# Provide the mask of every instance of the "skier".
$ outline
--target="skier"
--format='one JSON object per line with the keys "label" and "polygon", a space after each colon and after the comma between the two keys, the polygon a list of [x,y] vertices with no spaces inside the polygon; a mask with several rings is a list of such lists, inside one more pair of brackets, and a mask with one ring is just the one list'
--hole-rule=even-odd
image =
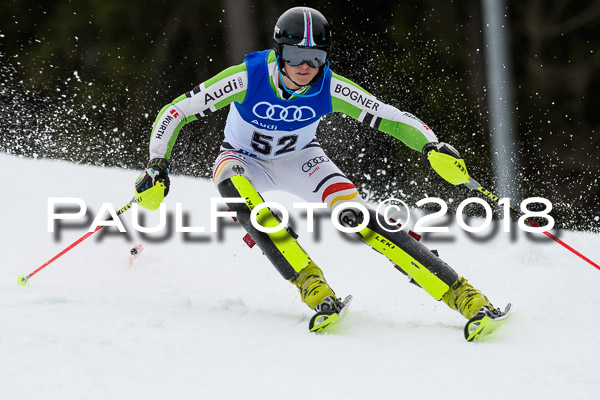
{"label": "skier", "polygon": [[[382,102],[353,82],[333,72],[329,67],[331,36],[329,24],[321,13],[309,7],[294,7],[282,14],[276,23],[273,37],[274,49],[250,53],[241,64],[230,67],[167,104],[160,112],[154,124],[150,141],[150,161],[136,182],[136,191],[141,192],[163,181],[165,196],[168,192],[171,151],[182,126],[230,105],[224,139],[213,169],[213,180],[222,196],[244,198],[246,203],[227,204],[237,214],[238,220],[285,279],[293,283],[299,290],[302,301],[320,315],[329,315],[340,311],[345,306],[331,288],[321,270],[299,245],[293,232],[288,228],[275,233],[262,233],[250,223],[250,212],[264,200],[259,193],[280,189],[295,194],[309,202],[325,203],[329,209],[345,203],[358,202],[365,204],[351,180],[326,156],[315,136],[321,116],[334,112],[341,112],[400,140],[410,148],[422,153],[426,164],[439,154],[459,159],[459,153],[447,143],[440,143],[431,129],[414,116]],[[369,210],[369,223],[358,232],[362,240],[387,257],[437,300],[441,300],[468,319],[501,316],[484,295],[417,240],[403,231],[392,233],[383,230],[376,221],[376,213]],[[358,227],[365,218],[361,210],[350,204],[339,215],[340,225],[347,227]],[[258,212],[258,219],[262,226],[277,226],[280,222],[267,207]]]}

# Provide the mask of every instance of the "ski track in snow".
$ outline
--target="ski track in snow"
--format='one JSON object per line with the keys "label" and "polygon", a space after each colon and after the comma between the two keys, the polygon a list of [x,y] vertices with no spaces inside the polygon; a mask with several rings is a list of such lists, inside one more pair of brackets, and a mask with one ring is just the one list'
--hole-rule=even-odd
{"label": "ski track in snow", "polygon": [[[59,242],[47,230],[47,197],[81,197],[95,213],[105,201],[119,209],[131,198],[136,171],[76,165],[60,161],[21,159],[0,153],[5,175],[1,232],[2,256],[0,275],[0,398],[5,399],[305,399],[311,396],[335,399],[462,399],[474,396],[490,399],[596,399],[600,397],[600,326],[597,309],[600,304],[600,272],[555,243],[536,243],[521,236],[512,243],[504,233],[479,244],[452,228],[456,241],[426,243],[500,307],[511,301],[516,309],[511,321],[482,343],[466,343],[462,334],[465,319],[408,282],[387,260],[364,245],[343,239],[328,223],[321,223],[320,241],[306,233],[305,218],[294,217],[302,245],[322,269],[338,296],[355,295],[347,317],[330,334],[316,335],[307,331],[311,311],[301,303],[295,287],[284,281],[257,248],[250,249],[242,242],[243,228],[228,224],[220,241],[211,233],[190,235],[205,241],[185,242],[181,232],[162,242],[150,242],[131,230],[131,210],[121,216],[130,235],[100,235],[101,230],[37,274],[26,288],[17,285],[17,275],[30,273],[86,232],[86,227],[64,230]],[[168,212],[174,213],[177,201],[190,216],[188,225],[210,227],[210,198],[219,196],[211,182],[173,175],[170,195],[166,200]],[[562,232],[561,238],[597,263],[600,259],[597,234]],[[133,266],[128,268],[129,248],[139,242],[146,247]],[[297,198],[276,191],[264,197],[288,206]],[[158,221],[158,212],[147,213],[147,227]]]}

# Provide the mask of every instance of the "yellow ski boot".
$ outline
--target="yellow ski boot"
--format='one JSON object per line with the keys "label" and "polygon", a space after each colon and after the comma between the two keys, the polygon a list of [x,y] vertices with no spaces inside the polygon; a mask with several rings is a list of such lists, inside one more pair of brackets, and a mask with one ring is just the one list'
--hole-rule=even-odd
{"label": "yellow ski boot", "polygon": [[460,277],[450,288],[446,294],[441,298],[451,309],[456,310],[462,314],[465,318],[470,319],[477,315],[481,307],[486,306],[493,312],[494,308],[489,301],[486,296],[469,284],[465,278]]}
{"label": "yellow ski boot", "polygon": [[309,265],[302,269],[299,274],[294,283],[299,289],[302,301],[315,311],[330,311],[325,309],[331,307],[331,311],[335,311],[335,305],[337,301],[335,294],[326,281],[320,268],[311,262],[310,261]]}

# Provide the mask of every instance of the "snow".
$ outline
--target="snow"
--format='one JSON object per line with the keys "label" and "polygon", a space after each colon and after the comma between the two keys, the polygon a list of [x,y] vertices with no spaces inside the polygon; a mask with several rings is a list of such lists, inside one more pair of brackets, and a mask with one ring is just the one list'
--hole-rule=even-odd
{"label": "snow", "polygon": [[[487,240],[474,241],[452,225],[451,232],[427,237],[426,243],[440,252],[441,257],[488,295],[497,306],[512,302],[516,310],[511,321],[482,343],[467,343],[463,337],[464,318],[409,283],[387,260],[364,245],[344,238],[323,218],[317,236],[306,233],[306,221],[300,215],[293,218],[303,246],[319,264],[338,295],[354,294],[351,310],[333,333],[314,335],[306,329],[312,312],[302,304],[294,286],[284,281],[257,248],[249,249],[242,240],[243,229],[229,223],[223,227],[221,239],[213,233],[183,235],[172,231],[164,241],[153,241],[132,230],[130,211],[122,215],[129,234],[116,234],[112,228],[104,228],[34,276],[28,287],[17,286],[17,276],[31,272],[87,232],[81,221],[65,221],[80,227],[63,230],[58,242],[48,230],[48,197],[76,197],[85,200],[90,212],[97,212],[105,201],[120,209],[131,197],[135,171],[77,165],[59,161],[22,159],[0,153],[3,176],[2,262],[0,272],[0,399],[304,399],[314,397],[332,399],[462,399],[466,398],[597,399],[600,394],[600,324],[597,311],[600,304],[600,272],[552,241],[535,242],[520,232],[514,241],[509,234],[497,233]],[[219,196],[210,181],[174,175],[166,203],[171,216],[178,201],[190,218],[187,225],[210,227],[210,198]],[[562,232],[561,239],[598,263],[598,234]],[[128,266],[129,249],[140,242],[145,248],[132,267]],[[288,205],[297,199],[277,191],[264,197]],[[158,220],[156,213],[145,213],[148,227]]]}

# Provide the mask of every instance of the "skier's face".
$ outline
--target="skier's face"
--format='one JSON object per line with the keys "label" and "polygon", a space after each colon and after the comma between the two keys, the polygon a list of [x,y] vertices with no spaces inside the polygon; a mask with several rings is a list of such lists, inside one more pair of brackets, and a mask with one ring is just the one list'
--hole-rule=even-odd
{"label": "skier's face", "polygon": [[[305,86],[309,84],[319,72],[319,68],[314,68],[309,66],[307,62],[303,62],[303,63],[297,66],[292,66],[286,63],[284,68],[291,80],[302,86]],[[293,89],[297,89],[293,83],[292,83],[291,88]],[[287,84],[291,82],[286,82],[286,86],[290,88]]]}

